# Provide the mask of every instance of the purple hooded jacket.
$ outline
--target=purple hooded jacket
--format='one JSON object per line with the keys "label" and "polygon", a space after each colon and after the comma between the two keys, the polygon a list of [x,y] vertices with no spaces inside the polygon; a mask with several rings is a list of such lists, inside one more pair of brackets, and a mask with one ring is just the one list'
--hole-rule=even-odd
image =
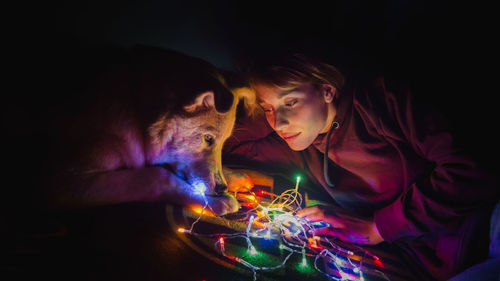
{"label": "purple hooded jacket", "polygon": [[[487,209],[500,199],[498,184],[492,177],[479,169],[475,162],[457,147],[444,119],[433,111],[417,107],[410,92],[402,83],[390,83],[381,77],[366,83],[350,82],[340,92],[335,120],[340,126],[331,133],[328,151],[330,178],[336,187],[331,188],[325,182],[323,170],[323,156],[326,144],[326,134],[319,135],[312,145],[302,152],[292,151],[286,144],[270,127],[261,115],[254,119],[243,118],[238,120],[233,135],[225,144],[223,160],[226,165],[237,164],[271,173],[301,170],[306,173],[316,188],[323,188],[330,196],[321,200],[373,218],[382,237],[391,244],[399,245],[436,279],[446,280],[481,258],[487,257],[487,241],[477,241],[478,237],[487,237]],[[486,248],[484,257],[471,253]]]}

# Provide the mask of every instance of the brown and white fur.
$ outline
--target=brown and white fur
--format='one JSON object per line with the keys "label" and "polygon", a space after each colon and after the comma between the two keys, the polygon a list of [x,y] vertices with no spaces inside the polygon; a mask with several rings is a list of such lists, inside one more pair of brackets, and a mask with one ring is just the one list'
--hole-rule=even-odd
{"label": "brown and white fur", "polygon": [[[119,50],[117,56],[112,50],[92,61],[99,61],[99,67],[85,61],[85,71],[80,70],[75,72],[83,81],[74,92],[68,92],[69,101],[59,102],[47,127],[51,144],[55,149],[45,174],[46,194],[49,204],[66,208],[138,201],[164,201],[176,204],[203,204],[205,198],[196,192],[195,186],[201,182],[206,186],[205,194],[212,209],[219,214],[236,211],[238,207],[236,201],[225,192],[226,182],[222,173],[221,156],[222,146],[231,133],[234,125],[238,101],[243,95],[253,100],[247,91],[229,91],[217,69],[206,62],[173,51],[147,47],[139,47],[131,50]],[[72,80],[67,85],[72,86]]]}

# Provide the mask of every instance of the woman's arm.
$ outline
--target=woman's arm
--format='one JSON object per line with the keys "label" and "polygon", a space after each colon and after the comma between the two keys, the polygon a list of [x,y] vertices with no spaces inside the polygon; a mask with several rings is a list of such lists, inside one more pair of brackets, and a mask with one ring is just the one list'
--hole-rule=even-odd
{"label": "woman's arm", "polygon": [[413,148],[415,152],[430,163],[428,171],[422,172],[419,178],[408,186],[394,202],[375,212],[375,222],[380,233],[385,240],[391,241],[404,236],[417,236],[424,233],[448,229],[456,229],[466,217],[477,210],[497,201],[499,197],[499,189],[495,179],[481,170],[465,151],[457,146],[453,135],[447,127],[440,113],[433,111],[426,111],[416,108],[409,90],[405,87],[388,85],[383,79],[379,83],[379,90],[383,91],[385,108],[382,108],[379,131],[393,144],[406,143]]}

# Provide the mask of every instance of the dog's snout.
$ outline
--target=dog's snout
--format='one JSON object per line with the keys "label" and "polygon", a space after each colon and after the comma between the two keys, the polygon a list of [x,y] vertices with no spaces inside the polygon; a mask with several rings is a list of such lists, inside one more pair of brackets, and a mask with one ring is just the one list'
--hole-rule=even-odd
{"label": "dog's snout", "polygon": [[214,190],[214,191],[217,195],[221,195],[227,191],[227,186],[222,184],[216,184]]}

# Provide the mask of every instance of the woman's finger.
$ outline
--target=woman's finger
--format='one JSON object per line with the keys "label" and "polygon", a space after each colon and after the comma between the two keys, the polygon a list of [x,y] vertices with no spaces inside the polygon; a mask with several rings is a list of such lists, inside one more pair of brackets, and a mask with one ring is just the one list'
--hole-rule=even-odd
{"label": "woman's finger", "polygon": [[314,213],[323,212],[316,206],[312,206],[314,207],[307,207],[298,211],[297,210],[296,216],[303,217],[305,217]]}
{"label": "woman's finger", "polygon": [[314,213],[304,217],[304,218],[310,222],[314,222],[321,221],[330,224],[332,227],[337,228],[343,228],[345,227],[345,223],[340,219],[334,216],[330,215],[326,215],[326,216],[322,213]]}
{"label": "woman's finger", "polygon": [[319,213],[317,212],[315,213],[311,213],[303,217],[304,218],[308,221],[311,222],[321,221],[325,221],[325,217],[323,213]]}
{"label": "woman's finger", "polygon": [[314,235],[328,235],[340,238],[345,236],[342,230],[338,228],[332,227],[324,227],[326,228],[315,229],[313,232]]}

